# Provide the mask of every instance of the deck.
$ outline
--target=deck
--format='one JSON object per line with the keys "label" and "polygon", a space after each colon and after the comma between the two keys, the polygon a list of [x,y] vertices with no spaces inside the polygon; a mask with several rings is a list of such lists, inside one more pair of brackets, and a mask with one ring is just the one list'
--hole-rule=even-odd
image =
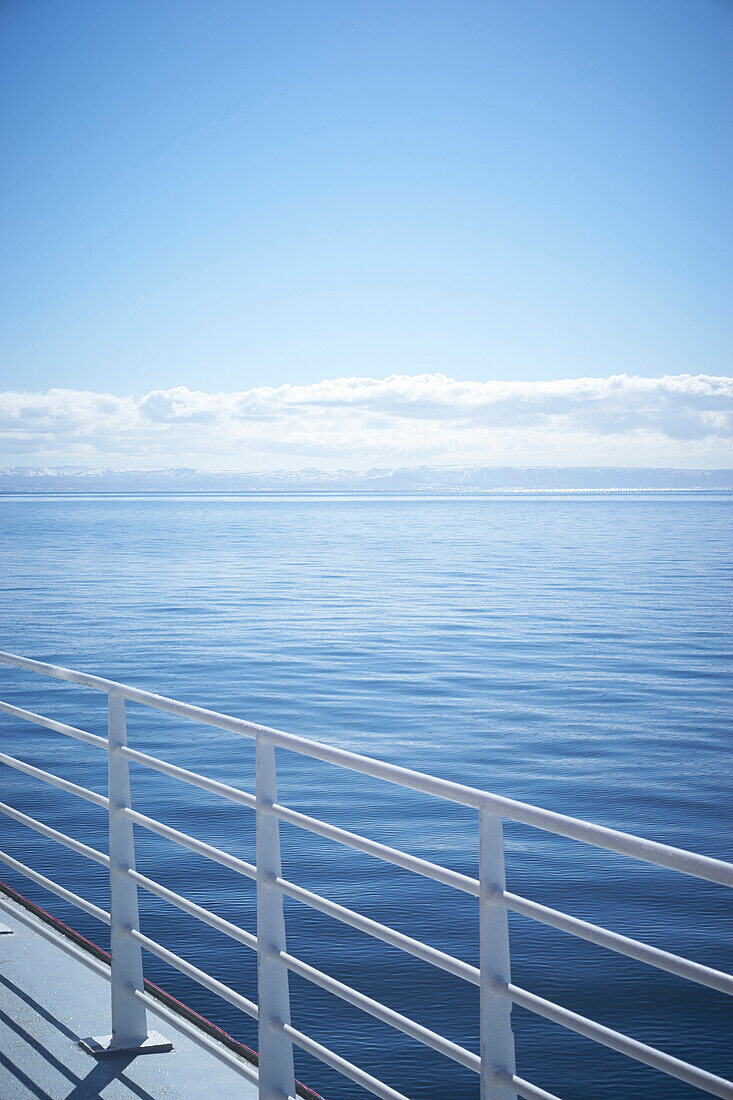
{"label": "deck", "polygon": [[173,1052],[132,1057],[124,1054],[98,1060],[79,1045],[81,1039],[110,1032],[110,986],[103,976],[91,970],[41,935],[41,919],[3,896],[0,923],[13,931],[0,936],[0,1096],[5,1100],[195,1100],[218,1100],[235,1095],[242,1100],[257,1100],[256,1071],[243,1063],[242,1070],[254,1079],[250,1081],[193,1040],[169,1020],[151,1019],[151,1024],[173,1043]]}

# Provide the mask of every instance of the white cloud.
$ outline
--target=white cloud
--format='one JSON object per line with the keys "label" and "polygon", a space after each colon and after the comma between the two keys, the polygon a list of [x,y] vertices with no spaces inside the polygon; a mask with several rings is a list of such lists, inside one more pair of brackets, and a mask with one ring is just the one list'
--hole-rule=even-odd
{"label": "white cloud", "polygon": [[336,378],[305,386],[262,387],[234,393],[208,393],[180,387],[152,391],[140,399],[86,391],[52,390],[47,393],[0,393],[0,429],[4,462],[115,464],[132,466],[189,464],[234,469],[303,465],[314,459],[322,465],[362,467],[374,463],[469,462],[570,465],[580,464],[728,466],[733,432],[733,378],[683,375],[651,378],[624,375],[543,382],[474,382],[427,374],[383,378]]}

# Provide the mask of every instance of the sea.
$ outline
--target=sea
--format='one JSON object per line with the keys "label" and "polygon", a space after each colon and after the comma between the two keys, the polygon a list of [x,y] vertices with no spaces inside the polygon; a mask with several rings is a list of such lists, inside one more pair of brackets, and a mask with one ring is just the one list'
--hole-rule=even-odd
{"label": "sea", "polygon": [[[102,676],[710,856],[731,859],[731,714],[733,494],[716,492],[530,493],[485,494],[0,495],[0,648]],[[719,969],[733,970],[733,907],[726,889],[507,821],[504,828],[508,890]],[[722,1076],[733,1076],[733,1010],[725,997],[519,916],[509,915],[512,979],[517,985]],[[476,899],[285,824],[281,827],[284,875],[301,885],[471,963],[479,961]],[[278,750],[279,799],[289,806],[469,875],[477,874],[477,819],[473,811]],[[288,951],[472,1050],[478,1050],[479,1018],[476,988],[292,901],[285,902]],[[290,977],[294,1025],[415,1100],[477,1100],[476,1076],[309,984]],[[566,1100],[693,1099],[699,1092],[516,1007],[512,1013],[518,1073]],[[131,792],[135,808],[249,861],[255,857],[254,820],[251,810],[134,765]],[[247,738],[127,704],[130,745],[252,792],[253,746]],[[140,828],[136,830],[138,869],[250,931],[256,930],[254,883]],[[256,997],[256,958],[245,948],[141,890],[142,931],[250,998]],[[4,751],[104,793],[107,759],[98,749],[0,714]],[[107,704],[103,694],[0,666],[0,698],[104,736]],[[108,844],[104,812],[2,766],[2,800],[102,850]],[[106,908],[109,898],[103,870],[3,817],[1,849]],[[154,957],[145,955],[146,976],[248,1045],[258,1045],[252,1021]],[[104,947],[105,927],[4,867],[3,879]],[[308,1056],[296,1053],[297,1076],[329,1100],[355,1100],[365,1093]]]}

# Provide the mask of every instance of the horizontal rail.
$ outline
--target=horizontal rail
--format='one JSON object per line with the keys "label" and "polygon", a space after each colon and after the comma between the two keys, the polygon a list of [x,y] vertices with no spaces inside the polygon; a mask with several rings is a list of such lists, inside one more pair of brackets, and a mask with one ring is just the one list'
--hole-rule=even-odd
{"label": "horizontal rail", "polygon": [[87,845],[4,803],[0,801],[0,812],[14,820],[28,827],[49,839],[53,840],[91,860],[100,864],[105,867],[109,867],[110,861],[107,855]]}
{"label": "horizontal rail", "polygon": [[278,876],[273,882],[285,895],[335,919],[452,974],[475,985],[480,986],[481,980],[479,969],[378,922],[366,917]]}
{"label": "horizontal rail", "polygon": [[305,830],[365,853],[476,897],[480,896],[480,884],[478,880],[372,840],[335,826],[326,823],[278,803],[272,803],[263,807],[273,813],[281,820]]}
{"label": "horizontal rail", "polygon": [[733,995],[733,975],[706,966],[566,914],[506,891],[497,891],[493,896],[510,910],[541,923],[547,925],[664,971],[727,994]]}
{"label": "horizontal rail", "polygon": [[133,749],[125,747],[118,750],[121,756],[168,776],[181,780],[202,789],[254,809],[256,808],[256,800],[255,796],[236,788],[201,775],[168,762]]}
{"label": "horizontal rail", "polygon": [[201,921],[254,951],[257,951],[257,937],[244,930],[209,910],[165,887],[141,873],[128,868],[126,874],[147,891],[178,908],[182,911]]}
{"label": "horizontal rail", "polygon": [[[479,1072],[480,1063],[477,1056],[390,1009],[287,953],[278,952],[278,955],[293,972],[361,1009],[474,1071]],[[253,950],[257,947],[256,937],[162,886],[138,872],[128,872],[140,885],[222,932]],[[568,1027],[567,1017],[576,1015],[549,1002],[542,1002],[546,1013],[552,1010],[553,1014],[550,1018]],[[552,1097],[548,1093],[523,1080],[517,1090],[526,1097],[533,1098]],[[705,1081],[715,1077],[673,1058],[674,1063],[697,1075],[702,1074]],[[689,1076],[681,1078],[699,1085],[701,1079],[692,1080]],[[632,1044],[637,1042],[620,1035],[622,1040]],[[331,907],[334,903],[327,903],[327,911],[334,916]],[[603,1028],[590,1021],[586,1022],[594,1028]],[[655,1052],[665,1060],[670,1056]],[[522,991],[526,998],[535,996]],[[533,1002],[536,1007],[542,999],[537,999]],[[361,921],[371,922],[354,914]],[[583,1031],[589,1038],[597,1038]],[[657,1068],[663,1068],[650,1061]],[[616,1044],[613,1049],[621,1049]],[[523,1007],[529,1007],[528,1001]],[[426,945],[419,945],[422,950]]]}
{"label": "horizontal rail", "polygon": [[132,994],[152,1012],[183,1033],[208,1052],[241,1075],[253,1084],[258,1084],[258,1076],[256,1067],[235,1054],[215,1039],[207,1035],[199,1028],[187,1020],[179,1013],[169,1008],[151,994],[136,989]]}
{"label": "horizontal rail", "polygon": [[107,739],[70,725],[57,721],[0,700],[0,711],[4,712],[28,722],[85,742],[97,747],[107,750],[108,746]]}
{"label": "horizontal rail", "polygon": [[179,844],[188,849],[228,868],[250,879],[256,879],[256,868],[251,864],[231,855],[220,849],[190,836],[182,832],[155,820],[137,811],[128,808],[123,811],[123,815],[133,822],[158,835]]}
{"label": "horizontal rail", "polygon": [[696,1087],[723,1100],[733,1100],[733,1082],[720,1077],[607,1027],[514,985],[496,980],[490,984],[495,991],[510,998],[513,1003],[596,1042]]}
{"label": "horizontal rail", "polygon": [[[277,953],[293,972],[362,1009],[387,1024],[391,1025],[476,1072],[480,1072],[480,1061],[477,1056],[367,997],[287,953]],[[256,937],[207,909],[172,891],[139,872],[128,870],[128,875],[143,888],[254,951],[258,948]],[[520,1078],[498,1071],[524,1100],[559,1100],[556,1096]],[[160,1014],[176,1023],[175,1014],[167,1010]],[[146,994],[145,1000],[151,1008],[150,999]]]}
{"label": "horizontal rail", "polygon": [[273,950],[269,953],[283,962],[293,972],[330,993],[388,1025],[431,1048],[476,1073],[481,1073],[480,1057],[458,1045],[338,980],[288,953]]}
{"label": "horizontal rail", "polygon": [[258,1009],[256,1004],[235,991],[230,987],[207,974],[177,954],[165,948],[149,937],[134,929],[128,929],[128,935],[148,951],[183,974],[253,1018],[258,1019]]}
{"label": "horizontal rail", "polygon": [[[614,932],[505,891],[495,893],[496,900],[512,911],[646,964],[727,994],[733,994],[733,976]],[[275,803],[271,809],[281,819],[404,867],[473,895],[478,895],[480,887],[478,880],[451,871],[346,831],[311,818]]]}
{"label": "horizontal rail", "polygon": [[9,867],[38,885],[61,898],[105,924],[109,925],[112,920],[109,913],[78,895],[36,871],[32,868],[7,854],[0,851],[0,861]]}
{"label": "horizontal rail", "polygon": [[272,1026],[280,1030],[304,1051],[356,1083],[382,1100],[410,1100],[406,1096],[375,1078],[350,1062],[309,1037],[297,1029],[280,1021],[272,1020]]}
{"label": "horizontal rail", "polygon": [[[727,994],[733,994],[733,976],[595,925],[506,891],[494,893],[495,900],[512,911],[646,964]],[[480,895],[480,884],[478,880],[331,825],[277,803],[269,807],[281,820],[399,866],[476,897]]]}
{"label": "horizontal rail", "polygon": [[105,809],[109,808],[109,801],[107,797],[92,791],[87,788],[61,778],[0,751],[0,762],[10,767],[74,795],[99,806]]}
{"label": "horizontal rail", "polygon": [[404,787],[478,809],[482,808],[511,820],[695,877],[733,887],[733,864],[639,837],[457,783],[332,747],[315,741],[199,707],[101,677],[0,651],[0,662],[5,664],[104,692],[115,692],[127,699],[190,720],[213,726],[252,738],[260,738],[282,748]]}

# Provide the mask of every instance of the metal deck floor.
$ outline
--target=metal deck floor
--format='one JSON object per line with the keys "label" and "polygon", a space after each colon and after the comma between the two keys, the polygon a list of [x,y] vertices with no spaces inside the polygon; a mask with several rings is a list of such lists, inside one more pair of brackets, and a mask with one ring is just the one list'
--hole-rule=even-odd
{"label": "metal deck floor", "polygon": [[149,1013],[149,1025],[173,1042],[173,1053],[149,1054],[135,1058],[125,1055],[97,1060],[78,1045],[80,1038],[110,1033],[109,983],[35,931],[25,921],[40,921],[4,896],[0,922],[13,930],[11,935],[0,935],[0,1097],[5,1100],[178,1100],[256,1100],[258,1088],[169,1023]]}

